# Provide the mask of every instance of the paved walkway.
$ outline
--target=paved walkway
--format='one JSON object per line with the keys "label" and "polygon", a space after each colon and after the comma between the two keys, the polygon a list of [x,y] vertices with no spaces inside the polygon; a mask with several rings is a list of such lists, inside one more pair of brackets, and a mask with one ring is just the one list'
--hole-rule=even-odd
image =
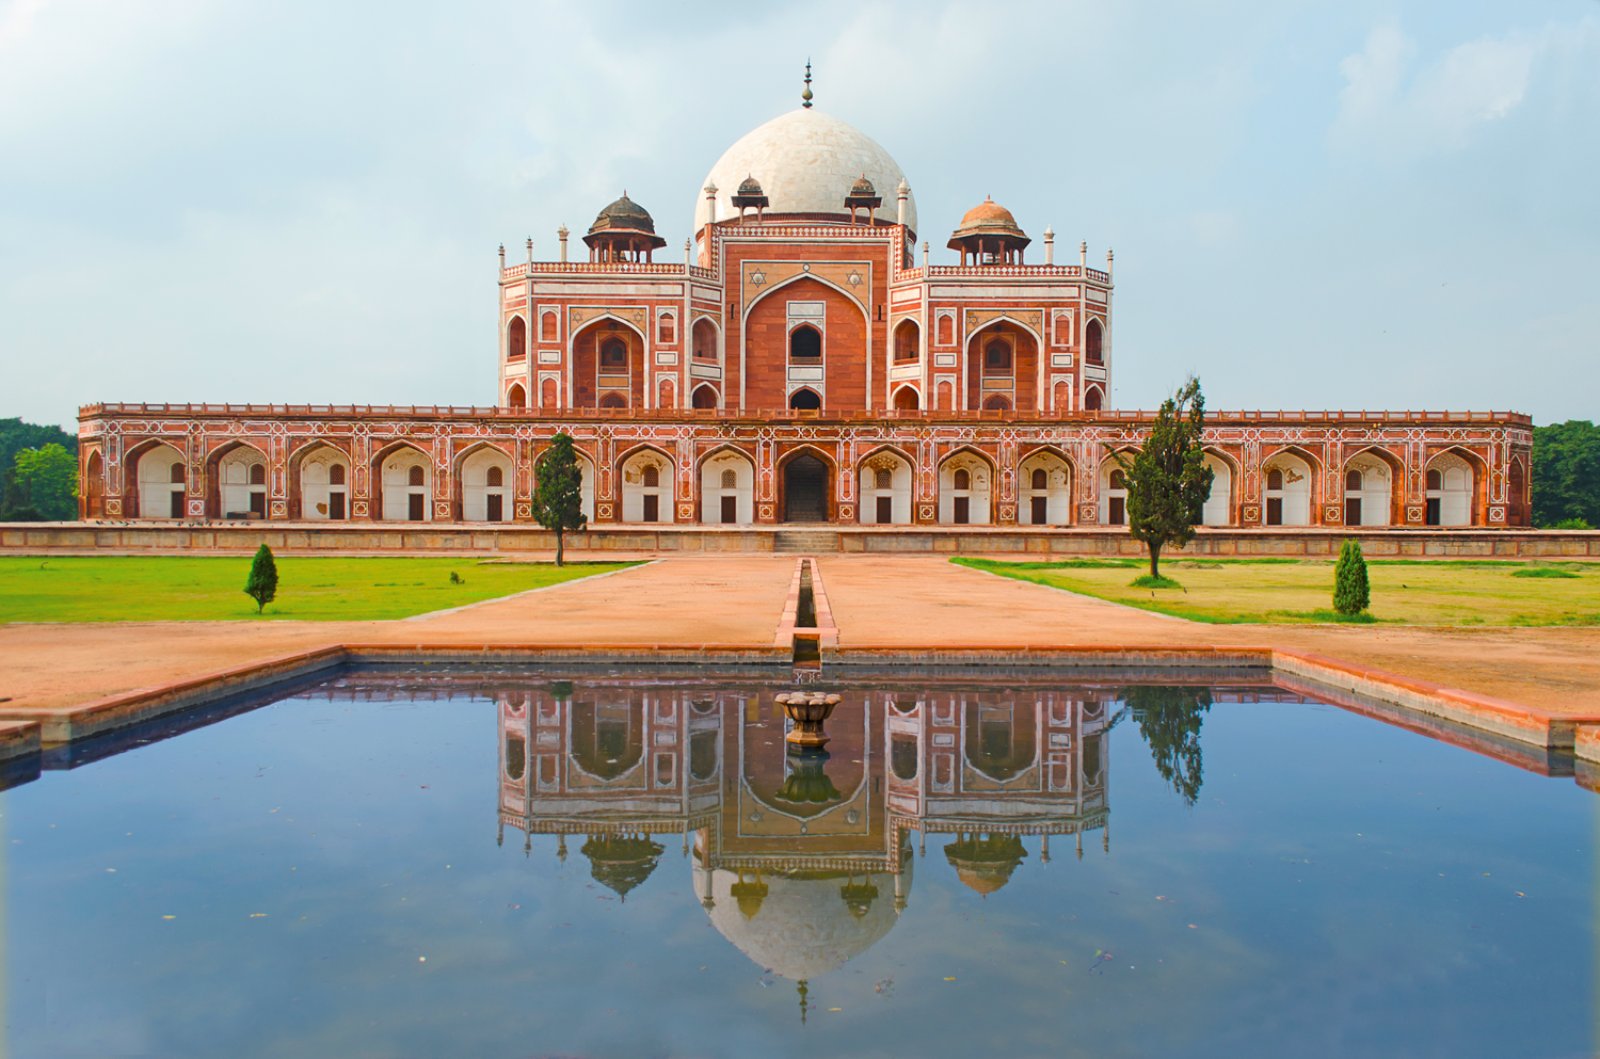
{"label": "paved walkway", "polygon": [[1178,619],[951,564],[939,556],[873,557],[823,557],[820,564],[843,647],[896,646],[1184,646],[1269,647],[1308,651],[1369,667],[1563,714],[1600,713],[1600,628],[1453,628],[1279,625],[1211,625]]}
{"label": "paved walkway", "polygon": [[770,647],[783,611],[796,560],[791,556],[730,556],[713,561],[668,560],[428,616],[398,621],[346,622],[185,622],[0,626],[0,700],[0,711],[14,714],[54,708],[163,685],[238,666],[339,643],[543,645],[724,645]]}
{"label": "paved walkway", "polygon": [[[0,626],[0,700],[0,712],[28,714],[162,685],[266,659],[339,643],[538,645],[728,645],[770,648],[794,571],[794,556],[728,555],[665,559],[650,565],[441,614],[397,622],[238,622]],[[1561,714],[1600,712],[1600,629],[1454,629],[1282,626],[1217,626],[1192,623],[956,566],[937,556],[826,556],[819,565],[843,646],[1264,646],[1303,650]]]}

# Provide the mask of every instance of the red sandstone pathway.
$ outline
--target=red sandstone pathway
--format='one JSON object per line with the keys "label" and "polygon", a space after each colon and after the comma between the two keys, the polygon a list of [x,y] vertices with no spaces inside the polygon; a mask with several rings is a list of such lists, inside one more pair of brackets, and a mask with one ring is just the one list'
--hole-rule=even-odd
{"label": "red sandstone pathway", "polygon": [[1600,628],[1453,628],[1275,625],[1210,625],[1159,615],[1065,591],[957,566],[938,556],[877,557],[829,556],[819,561],[842,647],[1181,646],[1271,647],[1311,652],[1407,677],[1503,699],[1558,714],[1600,713]]}
{"label": "red sandstone pathway", "polygon": [[[630,570],[430,616],[394,622],[212,622],[0,626],[0,700],[0,716],[23,717],[338,643],[538,645],[727,645],[771,647],[796,564],[793,556],[726,555],[668,559]],[[827,556],[819,564],[843,647],[1123,646],[1192,645],[1273,647],[1303,650],[1560,714],[1600,713],[1600,629],[1450,629],[1284,626],[1216,626],[1192,623],[956,566],[939,556]]]}
{"label": "red sandstone pathway", "polygon": [[725,645],[770,647],[782,614],[795,567],[795,557],[766,555],[660,562],[427,616],[397,621],[347,622],[188,622],[96,624],[41,624],[0,626],[0,700],[0,716],[21,717],[117,694],[155,688],[229,668],[340,643],[544,645]]}

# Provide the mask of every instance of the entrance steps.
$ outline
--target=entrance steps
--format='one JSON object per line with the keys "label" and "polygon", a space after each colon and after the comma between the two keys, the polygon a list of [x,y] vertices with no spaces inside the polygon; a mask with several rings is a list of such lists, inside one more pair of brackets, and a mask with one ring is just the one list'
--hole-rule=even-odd
{"label": "entrance steps", "polygon": [[815,529],[783,529],[775,532],[773,542],[773,551],[777,553],[800,553],[809,554],[839,552],[839,536],[836,530],[824,528]]}

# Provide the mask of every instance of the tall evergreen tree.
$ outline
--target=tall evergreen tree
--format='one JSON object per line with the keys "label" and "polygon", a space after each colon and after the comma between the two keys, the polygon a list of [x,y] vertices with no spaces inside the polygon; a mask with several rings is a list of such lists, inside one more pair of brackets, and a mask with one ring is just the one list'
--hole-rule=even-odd
{"label": "tall evergreen tree", "polygon": [[1201,522],[1213,475],[1203,456],[1204,400],[1199,380],[1192,376],[1172,396],[1163,402],[1145,442],[1131,460],[1118,453],[1113,455],[1126,475],[1128,520],[1131,536],[1147,544],[1150,560],[1150,576],[1158,579],[1160,551],[1168,545],[1184,545],[1193,538],[1195,526]]}
{"label": "tall evergreen tree", "polygon": [[268,545],[262,543],[254,556],[244,592],[258,602],[258,615],[262,612],[266,603],[274,600],[278,583],[278,575],[274,557]]}
{"label": "tall evergreen tree", "polygon": [[538,464],[533,502],[533,516],[540,524],[556,533],[556,565],[564,564],[564,533],[568,530],[583,529],[587,522],[582,507],[581,471],[571,436],[563,431],[554,436],[550,448]]}
{"label": "tall evergreen tree", "polygon": [[1343,543],[1335,571],[1335,583],[1333,597],[1334,608],[1341,615],[1356,615],[1366,610],[1370,602],[1370,586],[1367,568],[1359,542],[1348,538]]}

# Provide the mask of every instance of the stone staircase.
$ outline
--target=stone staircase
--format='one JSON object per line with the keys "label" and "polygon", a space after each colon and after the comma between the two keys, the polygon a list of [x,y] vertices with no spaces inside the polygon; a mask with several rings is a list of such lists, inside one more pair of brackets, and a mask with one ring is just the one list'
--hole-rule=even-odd
{"label": "stone staircase", "polygon": [[815,529],[783,529],[775,531],[772,550],[776,553],[799,554],[813,554],[835,552],[839,551],[838,534],[835,530],[824,528]]}

